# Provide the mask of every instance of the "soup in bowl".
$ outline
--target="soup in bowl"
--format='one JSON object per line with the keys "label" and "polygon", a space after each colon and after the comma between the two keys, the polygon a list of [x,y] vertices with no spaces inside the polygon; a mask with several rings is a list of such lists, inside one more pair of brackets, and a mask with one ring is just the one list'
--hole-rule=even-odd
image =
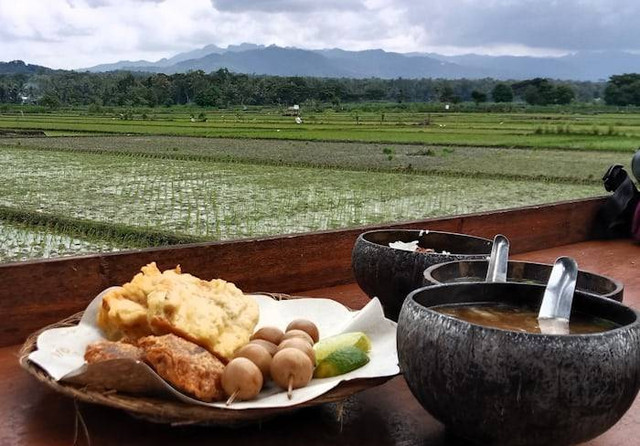
{"label": "soup in bowl", "polygon": [[[411,391],[424,408],[457,435],[482,444],[545,445],[582,443],[603,433],[618,421],[634,401],[640,386],[640,324],[637,312],[617,302],[576,291],[574,295],[571,322],[588,325],[587,333],[581,328],[568,335],[544,334],[520,325],[493,325],[485,322],[504,310],[537,313],[545,289],[540,284],[508,283],[457,283],[437,285],[416,290],[406,298],[399,317],[397,339],[400,367]],[[489,314],[470,321],[447,312],[470,308]]]}

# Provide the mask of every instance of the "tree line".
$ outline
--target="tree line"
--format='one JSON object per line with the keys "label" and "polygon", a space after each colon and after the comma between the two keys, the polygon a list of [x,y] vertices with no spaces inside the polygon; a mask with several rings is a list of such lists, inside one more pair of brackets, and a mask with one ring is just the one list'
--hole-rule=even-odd
{"label": "tree line", "polygon": [[618,105],[640,105],[640,74],[613,75],[609,82],[552,81],[548,79],[537,78],[523,81],[505,82],[492,79],[388,79],[370,78],[366,79],[262,76],[232,73],[224,68],[211,73],[195,71],[170,75],[128,72],[97,73],[65,71],[32,74],[26,73],[0,75],[0,103],[36,103],[47,107],[96,105],[105,106],[166,106],[188,104],[211,107],[225,107],[235,105],[290,105],[313,101],[333,104],[376,101],[399,102],[502,102],[523,101],[534,105],[567,104],[573,101],[586,102],[603,99],[608,103]]}

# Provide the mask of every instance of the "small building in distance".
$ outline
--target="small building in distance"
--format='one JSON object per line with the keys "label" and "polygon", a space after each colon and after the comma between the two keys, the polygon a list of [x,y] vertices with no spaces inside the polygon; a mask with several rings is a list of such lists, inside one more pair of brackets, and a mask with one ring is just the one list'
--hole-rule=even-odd
{"label": "small building in distance", "polygon": [[300,106],[297,104],[294,105],[289,107],[288,107],[284,113],[282,114],[285,116],[299,116],[300,114]]}

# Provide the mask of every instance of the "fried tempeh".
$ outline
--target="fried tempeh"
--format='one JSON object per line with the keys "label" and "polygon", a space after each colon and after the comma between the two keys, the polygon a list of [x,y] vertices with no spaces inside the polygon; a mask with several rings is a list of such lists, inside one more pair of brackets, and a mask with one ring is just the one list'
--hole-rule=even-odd
{"label": "fried tempeh", "polygon": [[161,336],[149,336],[139,339],[138,344],[143,351],[143,360],[149,364],[160,376],[179,390],[203,401],[209,402],[222,400],[225,396],[221,383],[221,379],[224,368],[224,364],[207,350],[193,343],[172,334]]}
{"label": "fried tempeh", "polygon": [[116,342],[110,341],[98,341],[87,346],[84,357],[88,363],[94,363],[108,360],[128,358],[138,360],[142,360],[142,350],[135,346],[129,343],[120,341]]}

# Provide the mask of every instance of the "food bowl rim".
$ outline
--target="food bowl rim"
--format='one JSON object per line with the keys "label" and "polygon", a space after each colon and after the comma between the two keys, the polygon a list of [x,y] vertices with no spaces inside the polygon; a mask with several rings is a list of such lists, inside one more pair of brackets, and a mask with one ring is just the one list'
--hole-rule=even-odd
{"label": "food bowl rim", "polygon": [[[425,269],[423,273],[424,280],[432,281],[437,285],[453,282],[441,282],[436,280],[432,275],[432,271],[446,265],[464,262],[472,262],[476,263],[483,262],[488,262],[488,260],[480,259],[470,259],[466,260],[456,260],[444,262],[432,265]],[[578,273],[585,273],[590,275],[602,277],[610,281],[615,285],[615,289],[607,294],[608,295],[614,295],[624,290],[624,286],[623,283],[611,277],[591,271],[582,269],[579,269]],[[509,260],[508,264],[530,264],[540,266],[546,266],[552,268],[554,265],[545,263],[520,260]],[[607,295],[587,293],[593,296],[601,297],[605,297]],[[458,283],[478,283],[471,281],[469,282],[455,282]],[[521,282],[510,282],[513,283],[523,283]],[[436,285],[428,285],[432,287]]]}
{"label": "food bowl rim", "polygon": [[[398,250],[397,248],[393,248],[387,245],[374,242],[364,237],[374,233],[382,233],[386,232],[390,233],[395,232],[402,232],[406,233],[413,232],[417,233],[417,237],[421,237],[423,235],[427,235],[431,233],[450,235],[470,238],[485,242],[492,244],[493,240],[487,238],[461,233],[424,229],[418,229],[403,228],[399,229],[381,229],[369,230],[361,233],[358,237],[358,239],[370,244],[392,250]],[[486,254],[468,254],[451,252],[450,254],[445,254],[438,252],[429,252],[428,255],[457,256],[475,256],[484,255]],[[413,254],[424,254],[408,251],[404,251]],[[486,255],[490,255],[490,249],[489,251]]]}
{"label": "food bowl rim", "polygon": [[607,336],[615,334],[620,331],[625,331],[630,329],[635,325],[640,325],[640,312],[620,302],[610,299],[577,291],[575,293],[586,298],[601,300],[603,304],[619,306],[624,311],[630,311],[635,317],[635,321],[604,332],[584,334],[571,334],[567,335],[521,332],[477,324],[470,322],[442,313],[436,311],[416,301],[415,296],[426,290],[432,290],[436,288],[453,287],[465,285],[486,284],[499,287],[504,285],[523,287],[532,287],[544,289],[544,285],[513,282],[494,282],[490,283],[484,282],[458,282],[456,283],[447,283],[422,287],[415,290],[408,294],[404,302],[399,315],[398,320],[399,328],[401,323],[401,316],[405,307],[412,303],[430,313],[438,317],[446,319],[462,325],[469,325],[473,327],[477,327],[492,332],[503,333],[535,338],[546,337],[551,339],[586,338]]}

